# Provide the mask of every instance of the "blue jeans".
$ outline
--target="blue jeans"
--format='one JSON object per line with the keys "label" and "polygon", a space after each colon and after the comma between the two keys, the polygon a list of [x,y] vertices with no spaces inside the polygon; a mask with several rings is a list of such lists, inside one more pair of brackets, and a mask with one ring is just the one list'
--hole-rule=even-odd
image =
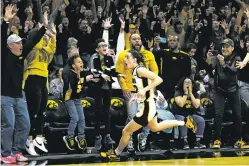
{"label": "blue jeans", "polygon": [[78,137],[84,139],[85,137],[85,132],[84,134],[85,128],[85,118],[81,101],[80,99],[75,99],[66,101],[65,100],[65,104],[70,117],[70,121],[68,129],[68,133],[67,137],[69,138],[73,138],[75,134],[75,130],[77,126],[78,128]]}
{"label": "blue jeans", "polygon": [[247,104],[248,108],[249,106],[249,83],[244,82],[240,81],[239,80],[240,93],[241,99],[245,100]]}
{"label": "blue jeans", "polygon": [[14,98],[6,96],[1,96],[1,143],[2,149],[1,147],[2,153],[1,151],[2,156],[6,157],[11,155],[11,153],[15,154],[20,153],[25,149],[25,144],[29,134],[30,128],[30,120],[26,101],[22,98]]}
{"label": "blue jeans", "polygon": [[[157,114],[158,112],[157,118],[163,121],[166,120],[175,120],[175,118],[173,114],[169,111],[164,109],[157,109]],[[177,126],[175,127],[163,130],[162,131],[162,132],[167,133],[172,133],[174,129],[174,138],[176,138],[176,140],[179,136],[179,130]]]}
{"label": "blue jeans", "polygon": [[[192,117],[195,122],[196,122],[197,126],[196,137],[201,138],[203,138],[203,135],[205,127],[205,122],[204,118],[198,115],[194,114],[193,113]],[[187,134],[188,130],[186,126],[179,126],[180,130],[181,138],[183,139],[187,138]],[[175,115],[175,118],[178,120],[184,121],[184,119],[185,117],[181,115]]]}
{"label": "blue jeans", "polygon": [[[127,103],[127,115],[128,117],[126,121],[126,124],[128,124],[135,116],[138,110],[138,106],[137,102],[132,102],[130,105],[130,100],[125,102]],[[150,131],[151,130],[147,127],[143,127],[142,129],[141,136],[143,137],[147,137],[149,135]],[[131,99],[135,94],[136,93],[131,93]]]}

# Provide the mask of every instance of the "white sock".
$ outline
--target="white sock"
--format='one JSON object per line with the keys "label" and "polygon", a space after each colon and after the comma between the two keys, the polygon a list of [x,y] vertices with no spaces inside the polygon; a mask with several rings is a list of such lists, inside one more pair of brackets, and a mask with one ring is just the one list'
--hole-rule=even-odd
{"label": "white sock", "polygon": [[183,121],[178,121],[176,122],[177,126],[184,126],[185,124],[185,122]]}
{"label": "white sock", "polygon": [[117,156],[121,156],[119,155],[123,152],[117,148],[115,149],[115,153]]}

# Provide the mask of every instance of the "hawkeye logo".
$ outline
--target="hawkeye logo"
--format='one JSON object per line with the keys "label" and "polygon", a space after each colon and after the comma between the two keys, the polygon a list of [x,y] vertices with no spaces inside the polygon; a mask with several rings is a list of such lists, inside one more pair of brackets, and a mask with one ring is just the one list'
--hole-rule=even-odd
{"label": "hawkeye logo", "polygon": [[186,102],[185,107],[188,108],[193,108],[192,104],[190,100],[186,100]]}
{"label": "hawkeye logo", "polygon": [[[186,100],[185,108],[193,108],[192,104],[190,100]],[[175,99],[173,98],[170,99],[170,104],[174,105],[173,104],[175,103]]]}
{"label": "hawkeye logo", "polygon": [[204,106],[208,106],[213,104],[213,101],[208,98],[202,98],[201,100],[201,104]]}
{"label": "hawkeye logo", "polygon": [[117,98],[112,98],[111,101],[111,105],[115,108],[122,108],[124,106],[124,102],[121,100]]}
{"label": "hawkeye logo", "polygon": [[47,104],[47,108],[52,109],[57,109],[58,107],[58,103],[56,101],[52,100],[48,100]]}
{"label": "hawkeye logo", "polygon": [[92,105],[88,100],[84,99],[81,100],[82,106],[84,108],[90,108]]}

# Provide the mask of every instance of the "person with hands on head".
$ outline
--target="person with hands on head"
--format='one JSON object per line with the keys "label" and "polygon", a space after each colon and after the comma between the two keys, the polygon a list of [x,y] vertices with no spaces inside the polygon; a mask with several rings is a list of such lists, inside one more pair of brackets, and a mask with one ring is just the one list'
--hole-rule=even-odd
{"label": "person with hands on head", "polygon": [[135,91],[135,93],[131,99],[130,104],[134,102],[138,104],[138,111],[135,116],[124,128],[122,132],[122,136],[119,143],[118,147],[114,151],[102,152],[100,156],[111,159],[119,159],[120,155],[124,149],[129,143],[130,138],[133,132],[134,132],[147,125],[152,132],[157,132],[163,130],[167,128],[171,128],[175,126],[184,126],[190,127],[194,126],[193,121],[191,117],[185,119],[186,121],[169,120],[163,121],[159,123],[157,121],[157,114],[155,102],[154,97],[154,90],[157,86],[163,82],[162,78],[161,78],[154,73],[146,69],[142,54],[135,50],[129,50],[126,54],[124,61],[127,69],[129,69],[132,74],[133,84]]}
{"label": "person with hands on head", "polygon": [[[191,79],[187,77],[182,77],[179,81],[177,86],[176,86],[174,98],[175,100],[176,106],[174,110],[176,120],[182,120],[186,118],[192,117],[196,125],[192,126],[191,130],[195,133],[196,137],[196,140],[194,148],[196,149],[201,148],[206,148],[206,146],[200,143],[201,138],[203,138],[203,136],[205,128],[205,121],[203,117],[199,116],[196,112],[200,107],[200,92],[198,88],[197,90],[197,84]],[[182,139],[184,140],[184,145],[183,149],[190,149],[187,138],[188,134],[187,135],[188,129],[184,126],[179,126],[181,138]]]}
{"label": "person with hands on head", "polygon": [[214,142],[212,148],[219,149],[221,145],[221,134],[225,100],[227,97],[230,108],[233,112],[235,124],[235,137],[236,141],[233,148],[248,148],[249,145],[243,141],[241,137],[242,131],[241,103],[239,91],[238,80],[238,75],[239,69],[236,68],[236,62],[241,61],[240,57],[233,52],[234,48],[234,42],[230,39],[226,38],[222,43],[222,55],[218,54],[217,56],[213,56],[212,52],[208,51],[206,60],[207,64],[211,66],[211,70],[215,68],[214,79],[214,104],[215,108],[214,123]]}
{"label": "person with hands on head", "polygon": [[[87,143],[85,137],[85,118],[81,100],[83,90],[83,86],[88,82],[94,80],[93,75],[84,71],[83,70],[83,63],[79,55],[74,55],[68,58],[68,66],[70,67],[64,67],[62,74],[63,81],[64,83],[63,94],[65,102],[65,105],[69,114],[70,118],[69,126],[68,129],[67,136],[63,136],[63,140],[65,143],[66,147],[70,150],[75,150],[75,141],[76,141],[79,149],[83,150],[87,147]],[[76,126],[78,129],[78,134],[75,138],[75,132]]]}
{"label": "person with hands on head", "polygon": [[40,28],[36,34],[33,39],[28,39],[24,45],[22,43],[22,38],[15,34],[13,34],[8,37],[7,34],[9,24],[9,20],[13,18],[17,14],[13,12],[14,5],[8,5],[5,9],[5,13],[1,27],[2,48],[1,53],[1,79],[1,84],[2,88],[1,95],[1,115],[2,119],[1,130],[1,158],[2,162],[7,163],[14,163],[17,161],[23,162],[29,160],[21,154],[25,147],[25,143],[28,137],[29,132],[30,128],[30,122],[29,115],[25,99],[23,98],[22,91],[22,85],[24,65],[24,60],[33,48],[40,40],[46,31],[46,23]]}

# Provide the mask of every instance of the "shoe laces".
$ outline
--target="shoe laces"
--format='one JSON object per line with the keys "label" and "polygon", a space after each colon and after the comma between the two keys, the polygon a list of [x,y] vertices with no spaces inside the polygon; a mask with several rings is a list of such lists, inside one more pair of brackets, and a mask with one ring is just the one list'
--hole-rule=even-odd
{"label": "shoe laces", "polygon": [[14,157],[11,156],[6,156],[8,157],[2,157],[5,158],[10,159]]}
{"label": "shoe laces", "polygon": [[81,145],[85,145],[85,139],[79,139],[80,146]]}
{"label": "shoe laces", "polygon": [[106,141],[112,141],[112,139],[110,135],[109,134],[105,136],[107,137],[105,137]]}
{"label": "shoe laces", "polygon": [[129,141],[128,148],[132,148],[133,150],[133,141]]}
{"label": "shoe laces", "polygon": [[69,140],[70,145],[74,146],[72,145],[74,145],[74,140],[75,139],[71,138]]}
{"label": "shoe laces", "polygon": [[142,137],[141,142],[141,143],[143,146],[146,145],[147,141],[147,137]]}
{"label": "shoe laces", "polygon": [[47,139],[46,141],[45,137],[43,137],[43,143],[46,144],[47,144]]}
{"label": "shoe laces", "polygon": [[241,139],[237,141],[236,144],[238,144],[240,146],[244,146],[246,143]]}
{"label": "shoe laces", "polygon": [[24,157],[22,153],[19,153],[14,155],[16,158],[23,158]]}
{"label": "shoe laces", "polygon": [[220,145],[221,143],[219,140],[215,140],[214,145]]}

